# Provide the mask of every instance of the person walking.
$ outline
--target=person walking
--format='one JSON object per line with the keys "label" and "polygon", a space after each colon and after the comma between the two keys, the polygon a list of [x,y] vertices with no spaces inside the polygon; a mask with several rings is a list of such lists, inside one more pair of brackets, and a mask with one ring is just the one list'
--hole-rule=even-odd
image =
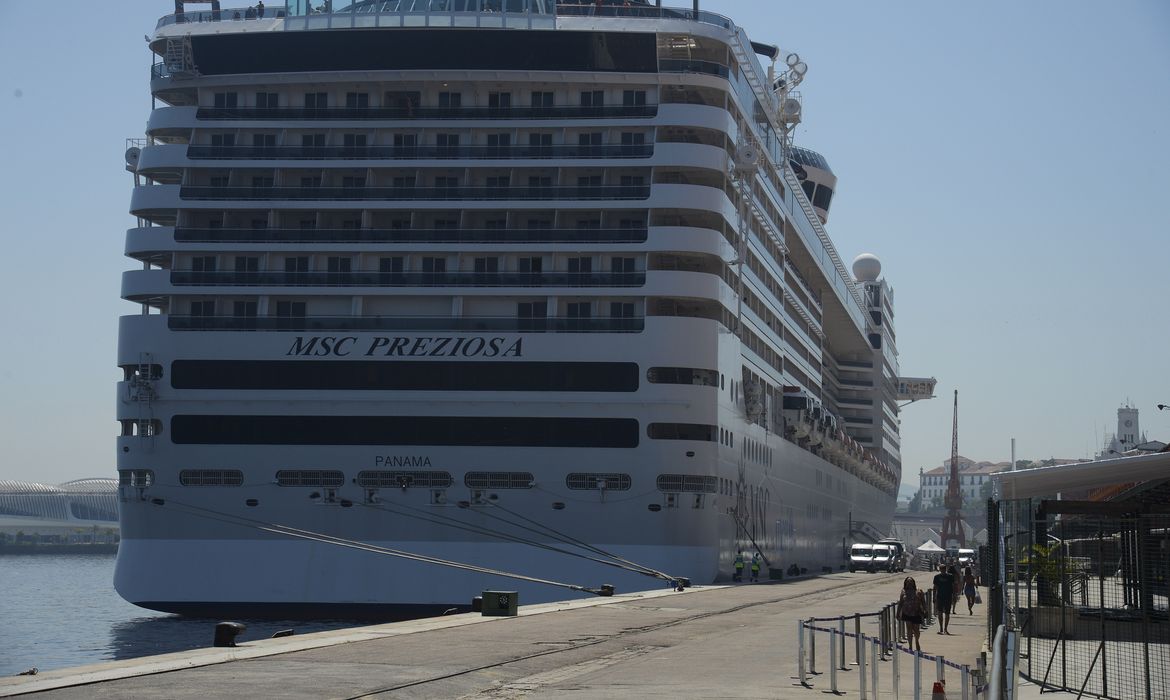
{"label": "person walking", "polygon": [[954,587],[952,599],[952,615],[956,613],[957,609],[958,601],[961,595],[963,588],[963,581],[956,565],[952,563],[948,568],[948,572],[952,575],[954,582]]}
{"label": "person walking", "polygon": [[975,603],[977,591],[976,588],[976,580],[973,574],[970,565],[964,569],[963,581],[964,591],[967,601],[969,611],[969,615],[973,615],[973,607]]}
{"label": "person walking", "polygon": [[743,576],[745,562],[742,550],[738,550],[734,562],[734,567],[733,582],[742,582],[742,574]]}
{"label": "person walking", "polygon": [[757,582],[760,571],[761,563],[761,558],[759,552],[755,552],[752,557],[750,566],[751,568],[751,582]]}
{"label": "person walking", "polygon": [[939,564],[939,572],[933,579],[934,596],[936,607],[936,612],[939,618],[939,625],[938,634],[949,634],[949,621],[954,602],[955,588],[955,577],[949,572],[946,564]]}
{"label": "person walking", "polygon": [[917,589],[915,578],[909,576],[904,579],[904,584],[897,605],[897,617],[907,625],[907,640],[921,653],[920,633],[926,608],[924,593]]}

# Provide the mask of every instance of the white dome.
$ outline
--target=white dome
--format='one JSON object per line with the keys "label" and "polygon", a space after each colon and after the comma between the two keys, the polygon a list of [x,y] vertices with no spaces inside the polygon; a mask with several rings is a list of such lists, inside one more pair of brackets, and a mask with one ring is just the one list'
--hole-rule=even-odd
{"label": "white dome", "polygon": [[864,253],[855,258],[852,264],[852,270],[856,281],[865,282],[869,282],[876,281],[880,275],[881,271],[881,264],[879,259],[874,254]]}

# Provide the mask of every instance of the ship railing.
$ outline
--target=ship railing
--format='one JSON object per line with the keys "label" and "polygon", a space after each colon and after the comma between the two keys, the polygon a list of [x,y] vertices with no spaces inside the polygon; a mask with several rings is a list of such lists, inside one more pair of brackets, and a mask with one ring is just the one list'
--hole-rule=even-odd
{"label": "ship railing", "polygon": [[299,229],[272,228],[260,229],[188,228],[181,227],[175,230],[174,238],[178,242],[335,243],[544,243],[639,243],[647,241],[648,228],[582,228],[508,229]]}
{"label": "ship railing", "polygon": [[379,0],[347,3],[337,0],[289,0],[280,8],[274,1],[260,18],[254,6],[167,14],[159,19],[156,29],[175,24],[285,19],[285,28],[297,28],[308,25],[311,20],[324,21],[327,26],[352,26],[357,18],[373,19],[376,26],[384,26],[384,18],[402,18],[399,26],[495,26],[499,25],[514,26],[516,20],[526,20],[529,25],[541,26],[557,17],[613,17],[617,18],[695,21],[731,30],[734,25],[730,19],[720,14],[701,10],[697,13],[691,8],[676,8],[626,5],[612,2],[561,2],[554,0],[439,0],[419,3],[412,0]]}
{"label": "ship railing", "polygon": [[392,107],[333,107],[315,108],[293,107],[199,107],[195,118],[202,120],[407,120],[413,119],[468,120],[502,120],[582,118],[644,118],[657,116],[658,104],[636,105],[612,105],[590,106],[566,105],[551,106],[477,107],[398,106]]}
{"label": "ship railing", "polygon": [[727,66],[711,61],[689,59],[659,59],[659,68],[661,72],[670,73],[697,73],[713,75],[728,79],[731,71]]}
{"label": "ship railing", "polygon": [[644,317],[598,318],[554,317],[524,318],[510,317],[309,316],[305,317],[237,316],[204,316],[168,315],[168,327],[173,330],[270,331],[425,331],[474,332],[491,331],[529,333],[638,333],[644,330]]}
{"label": "ship railing", "polygon": [[279,146],[267,147],[190,145],[186,151],[190,159],[463,159],[487,159],[610,158],[645,158],[653,155],[653,144],[605,144],[603,145],[503,146],[336,146],[317,147]]}
{"label": "ship railing", "polygon": [[650,194],[649,185],[602,185],[598,186],[482,187],[264,187],[181,186],[180,198],[186,200],[434,200],[440,201],[511,200],[646,200]]}
{"label": "ship railing", "polygon": [[377,272],[373,271],[343,272],[316,271],[308,272],[261,271],[255,272],[231,271],[195,271],[172,270],[169,279],[173,285],[212,286],[289,286],[340,287],[359,286],[382,287],[637,287],[645,285],[646,276],[645,272],[424,272]]}

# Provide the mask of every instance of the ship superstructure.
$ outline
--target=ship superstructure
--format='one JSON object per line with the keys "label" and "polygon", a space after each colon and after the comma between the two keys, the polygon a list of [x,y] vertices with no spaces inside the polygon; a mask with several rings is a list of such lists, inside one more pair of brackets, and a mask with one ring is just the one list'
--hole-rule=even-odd
{"label": "ship superstructure", "polygon": [[[754,42],[726,16],[634,2],[573,5],[546,0],[460,0],[422,3],[381,1],[349,5],[295,2],[264,10],[218,8],[167,15],[150,38],[152,109],[144,139],[126,153],[135,180],[125,252],[142,266],[124,274],[122,296],[142,309],[120,320],[118,447],[122,531],[115,586],[131,602],[160,610],[207,615],[421,614],[465,604],[482,589],[517,589],[525,602],[565,597],[558,587],[503,578],[488,569],[577,584],[613,583],[619,591],[666,585],[662,579],[707,583],[730,578],[737,553],[762,556],[766,574],[841,567],[846,541],[860,528],[885,533],[900,475],[892,296],[872,256],[847,271],[824,228],[836,179],[824,158],[789,142],[799,111],[800,59]],[[414,554],[483,567],[472,571],[419,560]],[[603,566],[598,551],[637,567]],[[593,557],[573,556],[573,541],[593,547]]]}

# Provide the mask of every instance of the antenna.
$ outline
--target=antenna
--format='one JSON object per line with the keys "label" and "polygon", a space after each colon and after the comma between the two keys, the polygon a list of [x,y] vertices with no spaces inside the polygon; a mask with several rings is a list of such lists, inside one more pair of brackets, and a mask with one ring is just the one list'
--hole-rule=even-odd
{"label": "antenna", "polygon": [[135,146],[131,146],[125,152],[125,161],[127,170],[131,171],[135,171],[141,154],[141,149]]}

